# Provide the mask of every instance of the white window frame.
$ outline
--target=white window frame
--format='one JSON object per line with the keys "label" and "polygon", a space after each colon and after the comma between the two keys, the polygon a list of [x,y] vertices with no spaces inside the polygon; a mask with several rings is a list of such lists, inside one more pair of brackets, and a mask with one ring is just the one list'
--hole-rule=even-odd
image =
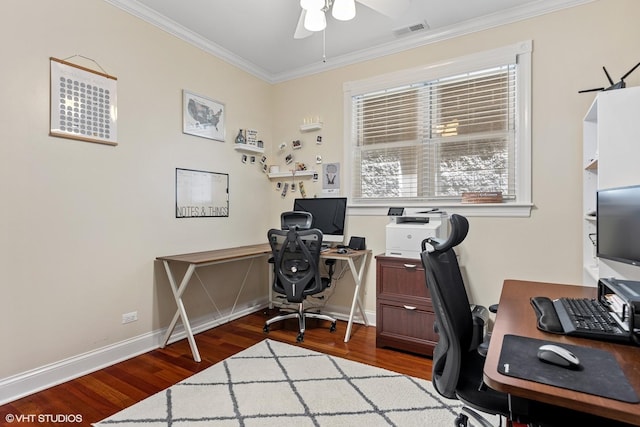
{"label": "white window frame", "polygon": [[[508,46],[429,64],[423,66],[374,77],[359,81],[345,82],[343,86],[344,118],[344,155],[345,169],[350,170],[354,160],[352,110],[352,97],[359,95],[421,81],[427,81],[460,74],[475,70],[513,63],[517,63],[516,138],[516,199],[497,204],[465,204],[457,202],[436,201],[428,203],[403,203],[403,207],[410,209],[429,208],[437,207],[449,213],[458,213],[471,216],[504,216],[529,217],[532,208],[531,127],[531,83],[532,79],[531,66],[532,40],[528,40]],[[352,189],[351,175],[345,172],[342,177],[346,195],[350,200],[349,215],[386,215],[389,205],[378,202],[354,201],[351,196]]]}

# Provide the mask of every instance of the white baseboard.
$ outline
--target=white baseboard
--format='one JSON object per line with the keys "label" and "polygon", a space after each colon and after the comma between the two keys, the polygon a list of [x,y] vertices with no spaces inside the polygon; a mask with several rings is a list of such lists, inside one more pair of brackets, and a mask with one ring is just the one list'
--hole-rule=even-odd
{"label": "white baseboard", "polygon": [[[159,348],[167,328],[163,328],[104,347],[31,370],[8,377],[0,379],[0,406],[21,398],[107,367],[158,348]],[[225,323],[218,319],[211,319],[211,315],[190,320],[194,335]],[[230,316],[229,320],[234,320],[266,307],[267,301],[253,301],[239,308]],[[341,320],[348,320],[348,313],[343,307],[335,306],[327,306],[323,311]],[[170,343],[186,338],[186,333],[179,323],[169,342]],[[370,325],[375,325],[375,312],[366,314]],[[357,315],[353,322],[362,323]]]}
{"label": "white baseboard", "polygon": [[[159,348],[167,328],[154,331],[94,350],[8,377],[0,379],[0,406],[26,396],[96,371],[158,348]],[[206,316],[190,320],[194,334],[199,333],[220,325],[225,322]],[[266,300],[251,302],[242,307],[238,307],[228,320],[234,320],[256,311],[267,306]],[[171,337],[170,343],[186,338],[186,334],[180,322]]]}

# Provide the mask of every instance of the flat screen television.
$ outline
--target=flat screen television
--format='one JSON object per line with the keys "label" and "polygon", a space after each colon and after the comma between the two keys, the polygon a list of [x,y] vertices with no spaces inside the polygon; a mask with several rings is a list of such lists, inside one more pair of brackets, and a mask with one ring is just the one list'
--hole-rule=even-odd
{"label": "flat screen television", "polygon": [[596,243],[597,257],[634,265],[640,265],[640,185],[599,190],[597,194],[597,238]]}
{"label": "flat screen television", "polygon": [[311,228],[318,228],[323,234],[323,242],[336,243],[343,243],[345,235],[345,225],[347,202],[347,197],[335,197],[331,198],[298,198],[294,200],[293,211],[305,211],[311,213],[313,218]]}

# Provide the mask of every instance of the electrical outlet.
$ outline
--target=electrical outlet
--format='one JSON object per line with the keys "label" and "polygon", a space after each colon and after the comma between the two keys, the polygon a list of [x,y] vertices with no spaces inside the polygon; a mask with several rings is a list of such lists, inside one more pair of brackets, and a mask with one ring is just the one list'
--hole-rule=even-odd
{"label": "electrical outlet", "polygon": [[122,314],[122,324],[125,324],[133,322],[138,320],[138,315],[137,311],[133,311],[128,313]]}

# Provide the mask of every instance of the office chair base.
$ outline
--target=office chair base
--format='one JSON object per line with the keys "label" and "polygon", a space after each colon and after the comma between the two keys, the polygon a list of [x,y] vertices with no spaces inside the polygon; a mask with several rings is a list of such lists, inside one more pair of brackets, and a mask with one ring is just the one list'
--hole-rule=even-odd
{"label": "office chair base", "polygon": [[266,321],[262,332],[269,333],[270,325],[276,322],[288,319],[297,318],[299,322],[299,332],[296,339],[298,343],[304,341],[304,335],[306,328],[306,318],[314,318],[331,322],[330,332],[335,332],[337,327],[337,320],[330,316],[323,314],[304,311],[300,303],[298,311],[286,314],[276,316]]}
{"label": "office chair base", "polygon": [[463,413],[458,414],[455,420],[455,427],[467,427],[469,422],[470,417],[473,421],[472,422],[473,425],[478,425],[484,427],[493,427],[493,425],[485,418],[481,415],[475,411],[467,407],[462,408]]}

